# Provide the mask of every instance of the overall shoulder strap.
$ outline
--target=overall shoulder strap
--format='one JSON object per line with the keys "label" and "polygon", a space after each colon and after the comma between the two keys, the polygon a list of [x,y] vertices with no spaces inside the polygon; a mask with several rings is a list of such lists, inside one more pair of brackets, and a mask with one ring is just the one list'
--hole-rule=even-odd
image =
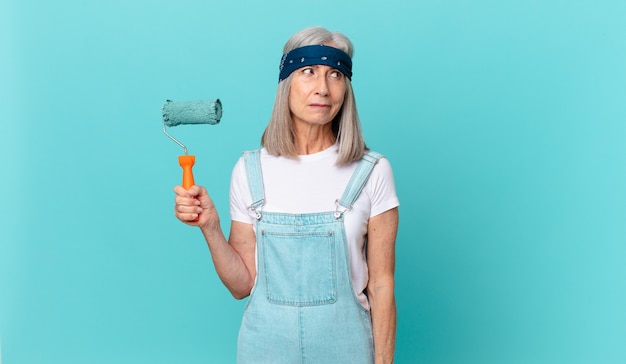
{"label": "overall shoulder strap", "polygon": [[252,151],[245,151],[243,154],[245,164],[248,183],[252,200],[251,209],[256,209],[264,204],[264,191],[263,182],[260,159],[260,150],[254,150]]}
{"label": "overall shoulder strap", "polygon": [[347,186],[340,200],[337,201],[338,205],[350,210],[364,187],[374,167],[383,156],[382,154],[368,150],[360,161]]}

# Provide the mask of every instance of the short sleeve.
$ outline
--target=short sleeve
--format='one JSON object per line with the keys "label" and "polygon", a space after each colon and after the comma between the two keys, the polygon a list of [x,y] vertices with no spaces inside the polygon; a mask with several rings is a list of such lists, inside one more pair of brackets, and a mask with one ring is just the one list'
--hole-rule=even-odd
{"label": "short sleeve", "polygon": [[241,157],[234,166],[231,177],[230,190],[230,194],[229,198],[230,202],[230,214],[231,220],[250,224],[254,224],[254,219],[249,208],[252,202],[249,189],[243,156]]}
{"label": "short sleeve", "polygon": [[365,190],[370,197],[371,203],[370,218],[396,207],[399,206],[399,200],[396,191],[394,177],[390,162],[385,158],[381,158],[374,168],[366,185]]}

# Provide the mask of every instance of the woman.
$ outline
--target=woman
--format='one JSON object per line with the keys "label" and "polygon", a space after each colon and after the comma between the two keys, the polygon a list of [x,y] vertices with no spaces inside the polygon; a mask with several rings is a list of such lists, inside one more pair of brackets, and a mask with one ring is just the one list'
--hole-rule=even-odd
{"label": "woman", "polygon": [[263,135],[261,151],[245,152],[233,169],[230,194],[231,230],[227,241],[221,229],[218,213],[204,186],[194,186],[187,190],[176,186],[175,216],[186,224],[200,227],[209,248],[218,275],[236,299],[249,297],[239,333],[237,358],[239,363],[388,363],[393,361],[395,343],[396,313],[394,290],[395,242],[398,223],[398,203],[390,164],[382,155],[366,150],[351,86],[352,44],[344,35],[319,28],[310,28],[297,33],[286,43],[281,61],[278,90],[271,119]]}

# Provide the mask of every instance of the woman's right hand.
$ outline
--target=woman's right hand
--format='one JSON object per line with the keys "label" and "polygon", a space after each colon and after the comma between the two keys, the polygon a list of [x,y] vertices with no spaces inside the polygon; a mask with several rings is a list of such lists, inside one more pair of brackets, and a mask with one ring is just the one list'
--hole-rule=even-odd
{"label": "woman's right hand", "polygon": [[235,298],[240,299],[248,296],[254,284],[256,275],[255,257],[256,249],[256,240],[253,225],[232,220],[229,241],[227,241],[221,229],[218,213],[212,200],[204,187],[195,185],[187,190],[180,186],[173,188],[176,194],[175,203],[175,216],[184,223],[191,226],[199,226],[210,250],[217,274]]}
{"label": "woman's right hand", "polygon": [[198,186],[194,185],[187,190],[181,186],[177,186],[173,189],[176,194],[175,203],[175,216],[182,222],[191,226],[208,227],[215,226],[219,226],[219,217],[214,204],[207,191],[203,186]]}

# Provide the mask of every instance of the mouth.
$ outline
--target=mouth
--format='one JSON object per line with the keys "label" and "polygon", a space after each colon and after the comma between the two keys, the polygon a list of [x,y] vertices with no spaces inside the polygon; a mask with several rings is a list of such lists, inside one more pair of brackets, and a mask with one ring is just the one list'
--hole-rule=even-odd
{"label": "mouth", "polygon": [[323,108],[330,108],[330,105],[325,104],[311,103],[313,104],[309,104],[309,107],[325,109]]}

